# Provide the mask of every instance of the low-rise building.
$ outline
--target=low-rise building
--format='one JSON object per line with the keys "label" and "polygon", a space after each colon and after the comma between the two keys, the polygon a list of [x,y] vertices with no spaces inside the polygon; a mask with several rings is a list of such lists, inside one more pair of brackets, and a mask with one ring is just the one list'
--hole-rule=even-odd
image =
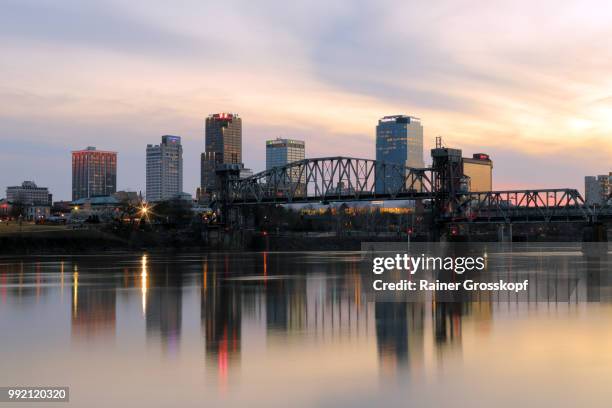
{"label": "low-rise building", "polygon": [[27,220],[36,220],[48,217],[51,211],[52,196],[47,187],[39,187],[32,181],[25,181],[19,186],[9,186],[6,190],[6,202],[11,204],[11,216],[20,217]]}
{"label": "low-rise building", "polygon": [[12,206],[10,202],[9,203],[7,199],[0,199],[0,219],[5,219],[10,217],[11,216]]}
{"label": "low-rise building", "polygon": [[109,220],[117,216],[120,212],[121,203],[118,199],[112,196],[97,196],[99,197],[83,198],[73,201],[73,207],[71,217],[74,219],[79,219],[81,220],[86,219],[92,216],[96,216],[102,220]]}
{"label": "low-rise building", "polygon": [[53,202],[53,204],[51,208],[51,214],[56,216],[60,216],[71,213],[72,208],[72,202],[70,201],[55,201],[57,202]]}
{"label": "low-rise building", "polygon": [[9,186],[6,190],[6,198],[9,202],[18,203],[25,205],[46,205],[50,206],[52,201],[52,196],[47,187],[39,187],[32,181],[25,181],[19,186]]}
{"label": "low-rise building", "polygon": [[136,192],[130,191],[119,191],[111,195],[121,203],[125,203],[133,205],[137,205],[141,203],[143,200],[142,201],[142,196]]}
{"label": "low-rise building", "polygon": [[34,221],[44,219],[49,217],[51,213],[51,205],[29,205],[24,208],[24,212],[23,217],[27,220]]}

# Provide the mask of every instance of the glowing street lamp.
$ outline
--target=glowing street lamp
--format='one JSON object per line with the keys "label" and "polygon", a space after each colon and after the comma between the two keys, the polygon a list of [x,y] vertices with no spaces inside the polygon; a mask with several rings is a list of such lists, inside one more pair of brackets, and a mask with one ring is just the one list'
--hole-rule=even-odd
{"label": "glowing street lamp", "polygon": [[141,218],[144,218],[148,220],[148,217],[151,211],[151,209],[148,205],[147,203],[143,202],[139,209],[140,214]]}

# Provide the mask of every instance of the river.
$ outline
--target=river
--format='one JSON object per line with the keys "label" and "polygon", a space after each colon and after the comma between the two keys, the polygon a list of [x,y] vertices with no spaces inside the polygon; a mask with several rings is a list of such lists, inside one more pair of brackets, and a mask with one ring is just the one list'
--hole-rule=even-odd
{"label": "river", "polygon": [[[591,296],[588,288],[568,299],[530,302],[490,299],[459,303],[421,302],[377,302],[368,296],[369,284],[358,264],[362,254],[355,252],[242,253],[176,254],[128,253],[70,256],[0,257],[0,386],[25,385],[70,386],[70,406],[89,407],[205,407],[472,406],[568,406],[609,407],[612,400],[612,303]],[[514,265],[532,265],[543,278],[548,272],[540,260],[553,255],[530,256],[510,253]],[[597,288],[604,294],[610,263],[598,266]],[[564,255],[584,265],[581,254],[572,251]]]}

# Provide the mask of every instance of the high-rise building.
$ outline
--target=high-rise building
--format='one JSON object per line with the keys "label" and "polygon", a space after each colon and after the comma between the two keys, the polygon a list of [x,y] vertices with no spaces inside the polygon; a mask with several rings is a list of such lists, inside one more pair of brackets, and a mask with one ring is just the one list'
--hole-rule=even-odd
{"label": "high-rise building", "polygon": [[242,123],[241,119],[237,114],[231,113],[220,113],[207,116],[205,124],[205,151],[201,156],[201,192],[208,193],[215,191],[215,170],[218,165],[225,164],[242,164]]}
{"label": "high-rise building", "polygon": [[[423,128],[420,119],[411,116],[401,115],[395,115],[391,116],[386,116],[380,119],[376,128],[376,159],[378,163],[384,163],[401,165],[409,167],[420,168],[424,168],[423,153]],[[398,176],[377,172],[376,179],[376,193],[383,193],[385,188],[403,182],[400,180],[393,180]]]}
{"label": "high-rise building", "polygon": [[599,205],[603,205],[609,200],[612,193],[612,171],[609,175],[587,176],[585,178],[585,202],[590,205],[596,204]]}
{"label": "high-rise building", "polygon": [[282,166],[297,161],[305,159],[305,142],[299,140],[276,138],[278,139],[266,141],[266,169],[268,170],[274,167]]}
{"label": "high-rise building", "polygon": [[163,135],[159,145],[147,145],[146,152],[146,197],[147,201],[161,201],[176,197],[183,191],[183,165],[181,139],[179,136]]}
{"label": "high-rise building", "polygon": [[75,151],[72,152],[72,197],[73,201],[82,198],[88,198],[98,196],[108,196],[116,192],[117,162],[117,153],[110,151],[100,151],[95,148],[90,146],[83,150]]}
{"label": "high-rise building", "polygon": [[463,158],[463,174],[469,177],[469,191],[474,192],[492,191],[492,174],[493,164],[488,154],[482,153],[476,153],[470,158]]}
{"label": "high-rise building", "polygon": [[[276,138],[278,139],[266,141],[266,170],[276,167],[287,165],[287,164],[305,159],[305,142],[299,140]],[[300,183],[305,187],[305,175],[301,173],[300,169],[296,167],[289,170],[288,175],[289,179],[289,184]],[[306,191],[303,187],[301,191]]]}

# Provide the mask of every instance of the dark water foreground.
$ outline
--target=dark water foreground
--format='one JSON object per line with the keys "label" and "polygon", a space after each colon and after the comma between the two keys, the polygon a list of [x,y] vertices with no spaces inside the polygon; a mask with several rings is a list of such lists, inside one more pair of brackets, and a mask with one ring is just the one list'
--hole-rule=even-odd
{"label": "dark water foreground", "polygon": [[[88,407],[187,407],[416,406],[525,406],[609,407],[612,400],[612,304],[590,299],[589,285],[564,301],[517,302],[507,299],[452,303],[428,302],[406,303],[369,301],[369,277],[357,266],[362,255],[355,252],[227,253],[171,256],[139,253],[108,255],[13,257],[0,258],[0,385],[70,385],[71,406]],[[582,252],[571,249],[550,252],[490,254],[504,258],[516,270],[527,270],[554,284],[559,277],[591,272]],[[611,268],[608,262],[597,264],[598,285],[605,293]],[[562,270],[545,270],[549,257],[564,257],[569,260]]]}

